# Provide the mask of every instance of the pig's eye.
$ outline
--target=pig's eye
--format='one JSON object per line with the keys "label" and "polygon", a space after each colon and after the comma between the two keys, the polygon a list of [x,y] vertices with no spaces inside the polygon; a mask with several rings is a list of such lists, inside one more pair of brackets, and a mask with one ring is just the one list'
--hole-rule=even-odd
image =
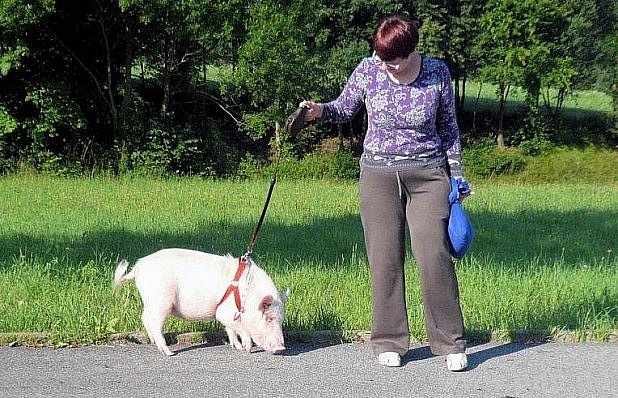
{"label": "pig's eye", "polygon": [[270,323],[275,319],[271,316],[266,315],[268,316],[266,316],[266,321]]}

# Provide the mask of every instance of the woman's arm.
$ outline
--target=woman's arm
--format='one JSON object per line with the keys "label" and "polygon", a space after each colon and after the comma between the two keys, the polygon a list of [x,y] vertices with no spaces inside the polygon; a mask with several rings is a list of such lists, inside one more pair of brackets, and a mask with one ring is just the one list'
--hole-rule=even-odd
{"label": "woman's arm", "polygon": [[364,59],[355,69],[350,76],[342,92],[336,100],[326,103],[318,103],[310,101],[303,101],[299,104],[308,108],[305,118],[307,122],[315,120],[321,122],[344,123],[350,121],[361,108],[364,103],[366,75],[369,73],[367,59]]}
{"label": "woman's arm", "polygon": [[441,137],[443,150],[447,154],[451,176],[455,178],[463,178],[463,168],[461,152],[460,136],[455,109],[454,93],[452,88],[451,77],[448,69],[446,65],[441,63],[442,89],[436,122],[437,124],[437,134]]}

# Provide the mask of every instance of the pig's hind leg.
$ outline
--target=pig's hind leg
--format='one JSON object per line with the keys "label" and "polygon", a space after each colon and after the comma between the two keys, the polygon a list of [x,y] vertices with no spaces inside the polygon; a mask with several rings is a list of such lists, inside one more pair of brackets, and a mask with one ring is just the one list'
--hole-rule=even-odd
{"label": "pig's hind leg", "polygon": [[142,314],[142,321],[149,337],[151,343],[155,343],[160,352],[168,356],[175,355],[167,346],[162,330],[166,318],[169,313],[162,313],[161,309],[154,310],[144,307],[144,310]]}

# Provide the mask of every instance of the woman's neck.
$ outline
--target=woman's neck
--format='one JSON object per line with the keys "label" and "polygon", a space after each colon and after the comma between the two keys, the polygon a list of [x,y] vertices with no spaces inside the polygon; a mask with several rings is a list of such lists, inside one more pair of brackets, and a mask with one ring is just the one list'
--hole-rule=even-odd
{"label": "woman's neck", "polygon": [[422,65],[422,59],[420,54],[415,51],[411,53],[406,61],[405,67],[400,70],[393,73],[387,71],[388,76],[394,83],[403,85],[412,83],[418,78]]}

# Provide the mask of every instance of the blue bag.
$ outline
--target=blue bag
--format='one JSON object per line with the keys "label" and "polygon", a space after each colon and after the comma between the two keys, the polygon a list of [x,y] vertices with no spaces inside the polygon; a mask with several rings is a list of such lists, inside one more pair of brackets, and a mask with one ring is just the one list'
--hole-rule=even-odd
{"label": "blue bag", "polygon": [[449,194],[450,214],[448,228],[449,240],[451,255],[456,258],[462,258],[471,246],[474,235],[474,231],[471,223],[467,215],[464,211],[458,198],[458,192],[469,193],[469,188],[467,182],[460,180],[456,180],[451,177],[451,193]]}

